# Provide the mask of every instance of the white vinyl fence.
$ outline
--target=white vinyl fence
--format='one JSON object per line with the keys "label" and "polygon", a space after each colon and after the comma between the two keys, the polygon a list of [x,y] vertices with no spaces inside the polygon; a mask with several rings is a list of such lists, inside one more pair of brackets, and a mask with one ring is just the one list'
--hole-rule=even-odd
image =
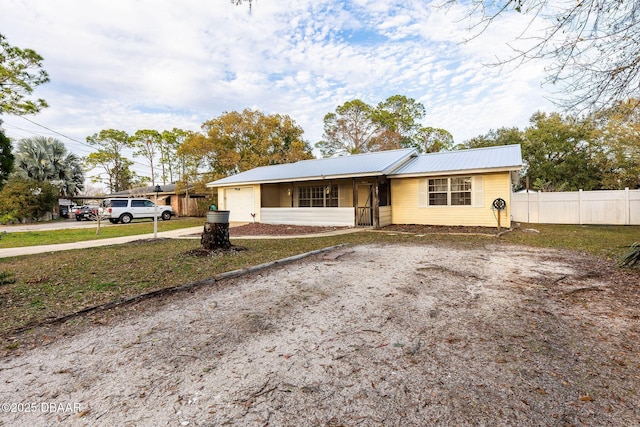
{"label": "white vinyl fence", "polygon": [[518,222],[557,224],[592,224],[615,225],[640,225],[640,190],[609,190],[566,192],[513,193],[511,197],[511,206],[512,220]]}

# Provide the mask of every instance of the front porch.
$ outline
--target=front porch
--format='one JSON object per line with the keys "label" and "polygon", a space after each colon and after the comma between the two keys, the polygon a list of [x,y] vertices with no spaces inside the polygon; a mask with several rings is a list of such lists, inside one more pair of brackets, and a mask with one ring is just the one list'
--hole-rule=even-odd
{"label": "front porch", "polygon": [[[232,220],[247,220],[250,216],[252,221],[268,224],[284,224],[314,226],[381,227],[391,224],[390,188],[389,181],[384,177],[359,177],[341,179],[274,183],[254,185],[250,187],[221,188],[222,195],[219,193],[220,208],[231,210]],[[241,194],[245,201],[241,204],[236,203]]]}
{"label": "front porch", "polygon": [[357,178],[320,181],[309,181],[261,185],[261,222],[268,224],[322,225],[331,226],[370,227],[376,228],[390,224],[390,187],[385,177],[361,177]]}

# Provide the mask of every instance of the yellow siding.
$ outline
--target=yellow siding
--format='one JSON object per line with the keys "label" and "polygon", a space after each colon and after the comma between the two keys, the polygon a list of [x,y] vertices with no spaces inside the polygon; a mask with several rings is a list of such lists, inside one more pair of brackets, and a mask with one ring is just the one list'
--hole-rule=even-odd
{"label": "yellow siding", "polygon": [[492,201],[499,197],[507,201],[507,209],[501,212],[501,227],[510,227],[510,176],[508,172],[483,175],[483,207],[464,206],[458,207],[443,206],[423,207],[418,207],[418,198],[419,178],[396,178],[391,180],[392,208],[392,223],[397,224],[417,224],[455,226],[479,226],[496,227],[498,211],[492,210]]}

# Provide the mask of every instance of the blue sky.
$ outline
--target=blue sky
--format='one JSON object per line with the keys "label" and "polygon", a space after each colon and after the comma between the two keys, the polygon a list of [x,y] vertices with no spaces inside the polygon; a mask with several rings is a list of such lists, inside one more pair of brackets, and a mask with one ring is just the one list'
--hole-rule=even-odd
{"label": "blue sky", "polygon": [[[132,134],[139,129],[167,130],[175,127],[198,131],[203,122],[229,111],[251,108],[270,113],[289,114],[305,131],[304,138],[313,144],[321,139],[324,115],[347,101],[357,98],[374,105],[397,93],[414,98],[427,108],[423,125],[448,129],[457,143],[503,126],[525,127],[533,112],[555,110],[547,98],[552,94],[540,86],[544,76],[544,63],[536,62],[514,67],[486,67],[497,58],[507,58],[512,52],[508,46],[529,21],[518,13],[505,15],[480,36],[464,44],[471,35],[461,4],[446,10],[436,6],[444,2],[412,0],[397,2],[374,0],[335,1],[331,0],[256,0],[251,15],[246,5],[234,6],[227,0],[112,0],[108,2],[93,0],[3,0],[0,31],[11,45],[32,48],[42,55],[52,82],[37,88],[35,96],[45,98],[51,107],[28,119],[70,138],[63,137],[19,117],[3,116],[5,133],[15,139],[39,135],[58,137],[73,152],[84,157],[93,150],[81,142],[103,129],[120,129]],[[139,174],[151,175],[142,162],[134,167]]]}

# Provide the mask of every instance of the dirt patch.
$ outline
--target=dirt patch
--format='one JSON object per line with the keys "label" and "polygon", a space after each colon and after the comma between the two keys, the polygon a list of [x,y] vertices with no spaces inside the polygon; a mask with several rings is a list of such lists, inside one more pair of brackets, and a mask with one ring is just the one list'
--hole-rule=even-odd
{"label": "dirt patch", "polygon": [[[640,331],[638,273],[615,270],[603,261],[570,253],[497,244],[470,248],[428,245],[365,245],[341,251],[340,256],[323,255],[184,294],[142,303],[126,316],[115,317],[105,325],[86,326],[83,332],[1,360],[0,402],[36,403],[36,413],[0,412],[0,424],[15,426],[48,425],[237,425],[412,426],[435,425],[637,425],[640,420]],[[57,411],[42,411],[42,403],[57,404]]]}
{"label": "dirt patch", "polygon": [[[381,231],[410,233],[415,234],[478,234],[495,235],[499,234],[497,227],[482,227],[460,226],[434,226],[414,224],[394,224],[389,226],[381,227]],[[500,231],[501,232],[508,230],[503,227]]]}
{"label": "dirt patch", "polygon": [[210,257],[227,255],[231,255],[248,250],[247,248],[233,245],[228,248],[218,248],[209,250],[204,248],[198,248],[187,251],[182,253],[181,256],[202,257]]}

